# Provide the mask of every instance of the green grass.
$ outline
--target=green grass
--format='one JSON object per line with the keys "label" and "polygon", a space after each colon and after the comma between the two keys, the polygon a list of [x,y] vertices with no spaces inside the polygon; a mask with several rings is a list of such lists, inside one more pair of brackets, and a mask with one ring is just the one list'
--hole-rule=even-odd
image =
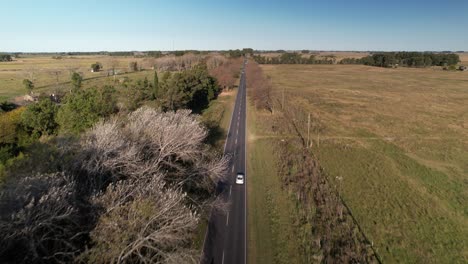
{"label": "green grass", "polygon": [[299,231],[296,227],[295,223],[296,215],[295,205],[291,198],[286,191],[282,189],[280,178],[277,174],[277,158],[275,155],[274,145],[278,139],[265,138],[261,138],[264,134],[262,127],[258,121],[260,119],[256,111],[249,106],[248,109],[248,118],[247,169],[248,207],[247,211],[248,219],[248,259],[250,263],[268,264],[273,263],[300,263],[299,246],[299,236],[294,235]]}
{"label": "green grass", "polygon": [[[293,112],[302,135],[307,135],[307,112],[312,114],[312,126],[313,150],[329,179],[341,189],[341,193],[357,220],[385,263],[466,263],[468,259],[468,191],[467,185],[468,167],[468,120],[467,109],[468,91],[467,86],[468,74],[461,72],[445,72],[433,69],[382,69],[373,67],[333,65],[321,66],[287,65],[263,66],[266,73],[272,77],[273,92],[278,98],[284,88],[286,92],[286,108]],[[319,129],[320,141],[319,148],[316,140]],[[341,185],[335,177],[343,177]],[[270,119],[271,124],[283,125]]]}
{"label": "green grass", "polygon": [[[367,236],[373,241],[378,253],[385,262],[433,263],[434,261],[446,263],[453,263],[466,257],[466,231],[462,230],[467,217],[453,212],[453,207],[460,208],[464,206],[456,199],[450,203],[445,199],[446,195],[459,197],[462,190],[462,184],[448,181],[446,176],[439,172],[423,166],[408,157],[400,150],[394,146],[385,142],[373,139],[369,147],[351,146],[347,148],[342,148],[344,142],[322,142],[317,152],[321,164],[332,181],[339,187],[340,183],[335,178],[342,176],[341,192]],[[453,193],[447,191],[453,189]]]}

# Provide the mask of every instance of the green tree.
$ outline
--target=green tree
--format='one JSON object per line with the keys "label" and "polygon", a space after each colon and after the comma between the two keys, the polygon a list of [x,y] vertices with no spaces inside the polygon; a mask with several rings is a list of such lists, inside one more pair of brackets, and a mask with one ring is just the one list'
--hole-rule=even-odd
{"label": "green tree", "polygon": [[79,73],[75,72],[72,74],[71,81],[72,85],[74,90],[76,91],[80,89],[82,85],[83,78],[82,77]]}
{"label": "green tree", "polygon": [[93,72],[98,72],[103,68],[101,63],[97,62],[91,65],[91,70],[92,68]]}
{"label": "green tree", "polygon": [[206,65],[198,65],[192,69],[174,74],[170,80],[164,102],[164,105],[166,109],[176,110],[182,108],[188,108],[197,113],[199,113],[208,106],[210,101],[216,98],[221,90],[217,82],[217,80],[209,75]]}
{"label": "green tree", "polygon": [[24,79],[23,82],[23,84],[26,90],[27,90],[29,94],[31,94],[33,89],[34,89],[34,85],[32,81],[28,79]]}
{"label": "green tree", "polygon": [[153,90],[152,97],[153,101],[154,99],[158,98],[159,94],[158,95],[159,89],[159,81],[157,72],[155,71],[154,75],[153,84]]}
{"label": "green tree", "polygon": [[130,62],[129,65],[129,71],[134,71],[132,72],[138,71],[138,66],[137,62]]}
{"label": "green tree", "polygon": [[43,135],[51,135],[56,133],[58,126],[56,122],[56,115],[58,111],[58,106],[48,98],[43,98],[38,103],[29,105],[26,109],[22,114],[22,123],[25,128],[29,132],[35,137],[39,137]]}
{"label": "green tree", "polygon": [[78,134],[93,125],[101,118],[107,117],[116,112],[117,110],[115,96],[115,91],[112,87],[108,86],[101,90],[94,88],[83,90],[79,90],[75,93],[67,95],[62,106],[60,108],[57,115],[57,122],[59,125],[62,132]]}

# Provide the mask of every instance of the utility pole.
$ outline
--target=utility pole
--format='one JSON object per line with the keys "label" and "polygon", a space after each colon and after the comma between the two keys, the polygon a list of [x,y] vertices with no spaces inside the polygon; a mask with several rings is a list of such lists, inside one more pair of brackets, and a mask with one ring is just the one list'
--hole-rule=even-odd
{"label": "utility pole", "polygon": [[307,148],[311,147],[310,146],[310,126],[311,116],[309,111],[308,118],[308,123],[307,138]]}
{"label": "utility pole", "polygon": [[282,110],[284,110],[284,106],[285,94],[285,89],[283,85],[282,94]]}

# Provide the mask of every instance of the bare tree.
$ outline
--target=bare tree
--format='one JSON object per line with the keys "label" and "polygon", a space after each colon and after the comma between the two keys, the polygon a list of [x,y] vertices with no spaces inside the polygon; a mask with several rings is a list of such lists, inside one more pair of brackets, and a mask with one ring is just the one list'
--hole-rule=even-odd
{"label": "bare tree", "polygon": [[208,132],[199,122],[196,116],[191,114],[189,110],[180,110],[176,112],[163,113],[147,107],[143,107],[129,115],[128,120],[125,125],[115,119],[97,124],[81,142],[86,156],[82,165],[85,170],[95,175],[106,175],[109,171],[113,181],[125,178],[137,178],[155,174],[162,171],[169,171],[164,176],[167,181],[174,184],[185,185],[190,184],[206,190],[212,190],[217,182],[222,178],[227,161],[226,158],[219,158],[212,162],[214,157],[208,155],[203,142]]}
{"label": "bare tree", "polygon": [[[70,153],[60,157],[73,157],[73,164],[60,166],[68,172],[35,175],[31,177],[16,176],[15,181],[8,182],[0,191],[0,259],[12,262],[69,262],[154,263],[189,263],[198,261],[197,252],[191,250],[190,243],[202,213],[212,206],[222,211],[227,205],[213,199],[216,183],[223,180],[228,164],[227,158],[214,154],[204,142],[207,132],[195,116],[187,110],[165,113],[144,106],[121,120],[114,118],[99,123],[84,136],[77,145],[58,140],[56,145],[59,150]],[[84,251],[89,244],[93,246]]]}
{"label": "bare tree", "polygon": [[197,259],[197,252],[190,249],[190,242],[198,223],[199,216],[185,205],[185,194],[180,191],[166,188],[160,177],[156,176],[143,180],[136,180],[122,181],[110,186],[104,194],[95,198],[95,202],[107,210],[101,217],[91,236],[96,246],[83,255],[90,262],[127,263],[195,263]]}
{"label": "bare tree", "polygon": [[252,97],[256,107],[262,109],[266,109],[273,112],[273,106],[272,102],[271,93],[272,89],[271,80],[265,77],[262,70],[257,62],[251,61],[250,60],[246,67],[246,74],[247,86]]}
{"label": "bare tree", "polygon": [[[74,182],[68,174],[62,173],[43,174],[22,178],[16,183],[6,184],[0,193],[0,256],[5,261],[11,260],[16,262],[22,259],[24,263],[33,262],[62,262],[71,261],[81,250],[81,241],[86,232],[80,232],[85,225],[81,222],[77,207],[73,204],[74,188]],[[17,257],[14,253],[22,255]]]}

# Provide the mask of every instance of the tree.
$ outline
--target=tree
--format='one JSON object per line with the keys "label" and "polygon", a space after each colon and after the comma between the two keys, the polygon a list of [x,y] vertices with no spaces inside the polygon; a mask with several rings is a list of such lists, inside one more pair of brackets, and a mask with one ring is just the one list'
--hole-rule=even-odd
{"label": "tree", "polygon": [[96,123],[100,118],[107,117],[116,112],[117,108],[114,94],[115,90],[111,86],[106,86],[103,91],[94,88],[83,90],[78,90],[76,93],[68,94],[58,112],[57,117],[57,122],[60,126],[60,131],[74,134],[78,134]]}
{"label": "tree", "polygon": [[80,89],[82,85],[83,78],[82,77],[79,73],[75,72],[72,74],[71,81],[73,89],[74,90],[76,91]]}
{"label": "tree", "polygon": [[7,54],[0,54],[0,62],[8,62],[12,61],[12,59],[11,55]]}
{"label": "tree", "polygon": [[138,71],[138,66],[137,62],[130,62],[129,65],[129,71],[134,71],[132,72]]}
{"label": "tree", "polygon": [[13,144],[16,142],[18,133],[17,133],[20,123],[21,125],[21,120],[22,114],[25,110],[25,108],[21,107],[5,113],[0,113],[0,145]]}
{"label": "tree", "polygon": [[153,89],[152,98],[153,100],[157,98],[158,98],[159,94],[158,95],[159,89],[159,81],[157,72],[156,70],[154,74],[153,85]]}
{"label": "tree", "polygon": [[265,109],[271,112],[273,111],[271,92],[272,89],[271,82],[267,79],[265,77],[262,70],[257,63],[253,62],[249,62],[246,67],[247,76],[249,76],[247,79],[247,85],[250,89],[249,92],[251,95],[255,106],[259,109]]}
{"label": "tree", "polygon": [[200,112],[208,106],[210,101],[216,98],[221,90],[216,79],[209,75],[206,65],[198,65],[192,69],[181,72],[175,73],[169,81],[168,90],[164,102],[165,109],[177,110],[183,108],[188,108],[192,110],[196,113]]}
{"label": "tree", "polygon": [[102,68],[102,64],[98,62],[97,62],[91,65],[91,67],[92,71],[95,72],[99,72]]}
{"label": "tree", "polygon": [[[199,253],[193,249],[191,241],[195,235],[201,216],[199,212],[222,208],[223,204],[212,201],[218,181],[223,181],[227,170],[228,160],[215,154],[205,145],[206,129],[199,121],[199,117],[186,110],[164,113],[145,106],[121,119],[112,118],[98,122],[79,140],[60,138],[56,139],[60,144],[46,149],[44,156],[51,159],[37,159],[37,154],[31,155],[21,168],[28,164],[27,168],[12,172],[15,180],[6,182],[0,190],[0,260],[7,263],[178,263],[197,262]],[[61,165],[42,168],[41,164],[52,160]],[[72,94],[72,96],[83,96],[89,89]],[[31,175],[33,169],[38,172]]]}
{"label": "tree", "polygon": [[31,94],[33,89],[34,89],[34,85],[32,81],[28,79],[24,79],[23,82],[23,84],[26,90],[27,90],[29,94]]}
{"label": "tree", "polygon": [[81,143],[85,159],[81,166],[84,172],[101,177],[97,182],[114,182],[102,193],[98,193],[93,200],[98,208],[102,208],[103,213],[91,235],[94,246],[83,254],[84,262],[111,262],[116,260],[127,263],[179,263],[196,262],[196,252],[190,250],[190,240],[196,229],[200,215],[194,212],[209,195],[215,191],[216,183],[224,178],[228,160],[211,154],[203,144],[208,131],[199,123],[198,117],[185,110],[163,113],[147,107],[143,107],[130,114],[125,123],[113,119],[99,123],[91,129]]}
{"label": "tree", "polygon": [[55,119],[58,111],[58,106],[48,98],[44,98],[46,99],[42,99],[37,103],[29,105],[23,113],[22,116],[22,123],[26,129],[28,131],[35,137],[39,137],[43,135],[51,135],[56,133],[58,126]]}

